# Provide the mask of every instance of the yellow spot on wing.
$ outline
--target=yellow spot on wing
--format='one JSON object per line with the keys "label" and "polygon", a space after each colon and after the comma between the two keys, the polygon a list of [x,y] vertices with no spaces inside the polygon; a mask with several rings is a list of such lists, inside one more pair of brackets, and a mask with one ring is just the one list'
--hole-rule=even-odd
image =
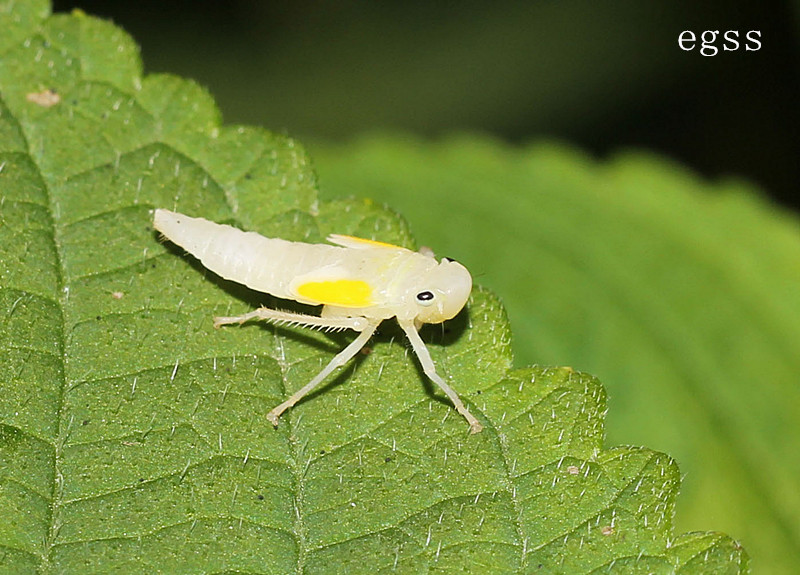
{"label": "yellow spot on wing", "polygon": [[330,234],[327,239],[331,242],[346,247],[356,248],[379,247],[395,249],[403,249],[402,247],[387,243],[353,236],[337,234]]}
{"label": "yellow spot on wing", "polygon": [[322,304],[346,307],[367,307],[372,305],[372,290],[368,283],[362,280],[341,279],[337,280],[307,282],[298,286],[297,291],[298,295]]}

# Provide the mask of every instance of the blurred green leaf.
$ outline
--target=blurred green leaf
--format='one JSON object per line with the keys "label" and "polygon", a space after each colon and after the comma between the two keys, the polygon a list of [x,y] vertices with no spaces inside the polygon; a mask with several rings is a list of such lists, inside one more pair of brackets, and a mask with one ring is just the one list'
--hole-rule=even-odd
{"label": "blurred green leaf", "polygon": [[598,375],[610,391],[609,443],[646,444],[674,455],[685,475],[676,521],[681,530],[703,529],[711,524],[741,539],[764,572],[787,575],[800,572],[800,359],[800,241],[797,218],[765,203],[748,184],[732,181],[709,184],[678,165],[640,153],[626,153],[603,163],[563,146],[545,142],[518,149],[482,138],[465,136],[434,143],[396,137],[370,137],[346,146],[317,146],[312,148],[323,192],[333,197],[351,194],[380,198],[409,217],[419,241],[465,263],[481,282],[502,295],[514,332],[516,362],[571,366]]}
{"label": "blurred green leaf", "polygon": [[212,276],[169,244],[160,244],[150,226],[152,207],[167,207],[287,238],[318,240],[333,230],[413,245],[402,219],[366,201],[317,202],[315,177],[303,150],[290,139],[252,128],[223,127],[212,99],[194,83],[168,76],[142,77],[135,42],[113,25],[78,13],[49,17],[47,6],[0,2],[0,26],[10,32],[0,54],[0,362],[0,566],[8,573],[210,572],[297,573],[454,572],[466,569],[500,573],[713,573],[747,572],[747,554],[728,536],[704,532],[673,537],[672,518],[680,474],[670,457],[642,448],[602,449],[605,392],[597,380],[567,368],[510,370],[510,332],[503,309],[492,293],[476,288],[467,310],[445,326],[425,329],[435,360],[485,422],[485,432],[475,436],[422,377],[396,329],[389,324],[368,350],[330,386],[287,413],[277,431],[265,423],[266,411],[309,379],[349,338],[253,325],[215,332],[210,318],[263,303],[268,298]]}

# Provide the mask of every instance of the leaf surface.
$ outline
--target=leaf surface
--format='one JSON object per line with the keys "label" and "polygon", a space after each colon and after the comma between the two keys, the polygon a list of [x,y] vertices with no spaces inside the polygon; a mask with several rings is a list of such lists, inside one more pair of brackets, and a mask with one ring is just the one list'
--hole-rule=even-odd
{"label": "leaf surface", "polygon": [[485,422],[486,431],[471,437],[464,422],[422,376],[397,327],[387,323],[368,350],[329,384],[285,415],[276,431],[264,419],[268,410],[310,379],[352,336],[250,325],[214,331],[211,318],[279,302],[217,278],[169,244],[160,243],[151,226],[151,208],[164,207],[288,239],[318,241],[333,231],[413,246],[406,224],[395,215],[364,200],[316,201],[316,178],[303,149],[295,141],[257,129],[223,126],[212,98],[194,83],[170,76],[142,76],[135,42],[111,24],[80,14],[48,16],[48,5],[3,2],[0,7],[4,35],[0,55],[0,381],[0,550],[0,566],[12,573],[335,573],[416,572],[561,573],[745,573],[747,554],[726,535],[704,533],[673,537],[672,519],[679,478],[677,466],[668,456],[642,448],[603,449],[604,390],[595,378],[564,368],[511,369],[510,328],[496,296],[476,288],[467,310],[446,325],[423,330],[437,365]]}

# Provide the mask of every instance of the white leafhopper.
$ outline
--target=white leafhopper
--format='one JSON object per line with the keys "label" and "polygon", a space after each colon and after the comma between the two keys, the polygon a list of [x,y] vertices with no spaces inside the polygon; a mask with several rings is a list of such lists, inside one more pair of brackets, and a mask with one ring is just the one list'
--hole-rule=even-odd
{"label": "white leafhopper", "polygon": [[353,329],[359,335],[329,362],[311,381],[269,412],[267,418],[276,426],[280,415],[310,392],[337,368],[344,365],[362,349],[383,320],[395,317],[407,336],[425,374],[443,390],[459,413],[467,419],[472,433],[480,432],[483,426],[468,410],[458,395],[438,374],[429,352],[418,333],[419,326],[426,323],[440,323],[456,316],[466,303],[472,288],[472,277],[463,265],[447,258],[437,261],[429,252],[416,252],[394,245],[343,235],[331,235],[326,239],[333,245],[301,243],[266,237],[209,221],[158,208],[153,216],[156,230],[200,260],[203,265],[223,278],[243,284],[252,289],[305,304],[323,306],[320,317],[263,308],[239,316],[214,318],[214,327],[253,320],[261,320],[325,329]]}

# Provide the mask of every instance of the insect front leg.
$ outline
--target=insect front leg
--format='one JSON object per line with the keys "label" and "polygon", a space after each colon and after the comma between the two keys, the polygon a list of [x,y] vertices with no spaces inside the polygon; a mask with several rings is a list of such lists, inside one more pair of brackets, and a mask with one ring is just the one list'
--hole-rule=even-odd
{"label": "insect front leg", "polygon": [[360,332],[357,338],[331,360],[328,365],[313,378],[309,383],[304,386],[285,401],[274,408],[268,413],[267,418],[274,426],[278,426],[278,419],[282,413],[293,406],[316,387],[329,375],[337,368],[342,366],[355,356],[366,344],[374,332],[380,322],[373,322]]}
{"label": "insect front leg", "polygon": [[425,374],[442,389],[451,401],[458,412],[466,419],[470,426],[470,432],[474,434],[480,432],[483,428],[482,424],[468,410],[458,395],[438,374],[435,369],[435,365],[426,346],[420,337],[413,321],[398,321],[401,327],[408,337],[413,349],[419,360]]}

